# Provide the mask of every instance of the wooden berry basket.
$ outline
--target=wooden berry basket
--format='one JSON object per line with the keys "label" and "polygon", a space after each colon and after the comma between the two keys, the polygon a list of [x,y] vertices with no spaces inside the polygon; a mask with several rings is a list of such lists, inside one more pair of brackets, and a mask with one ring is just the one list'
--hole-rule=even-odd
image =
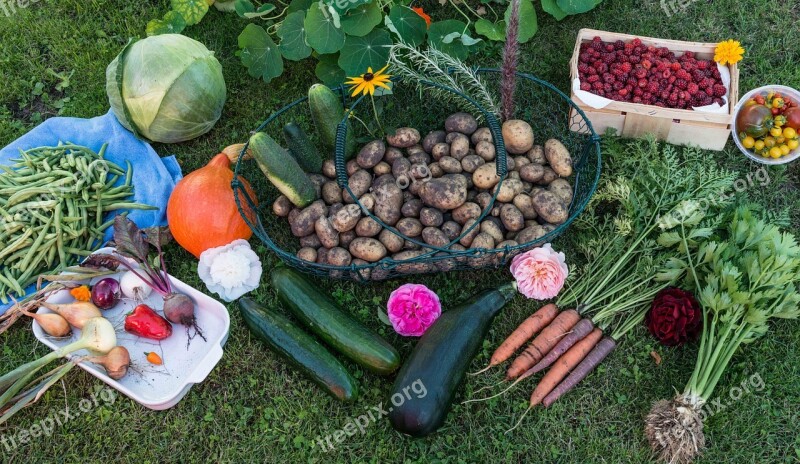
{"label": "wooden berry basket", "polygon": [[[602,109],[595,109],[583,102],[571,91],[571,99],[585,114],[598,134],[604,134],[608,128],[613,128],[622,137],[637,138],[651,132],[660,140],[679,145],[694,145],[706,149],[719,151],[724,149],[732,128],[733,112],[738,99],[739,70],[737,64],[728,65],[731,77],[729,97],[729,109],[727,114],[704,113],[692,110],[664,108],[651,105],[614,101]],[[647,46],[665,47],[679,55],[686,51],[693,51],[699,58],[711,60],[717,44],[679,41],[646,37],[589,29],[581,29],[578,34],[573,54],[570,63],[570,83],[578,76],[578,59],[581,43],[590,41],[597,35],[605,42],[613,42],[617,40],[629,41],[638,38]],[[574,125],[569,129],[578,132],[586,129]]]}

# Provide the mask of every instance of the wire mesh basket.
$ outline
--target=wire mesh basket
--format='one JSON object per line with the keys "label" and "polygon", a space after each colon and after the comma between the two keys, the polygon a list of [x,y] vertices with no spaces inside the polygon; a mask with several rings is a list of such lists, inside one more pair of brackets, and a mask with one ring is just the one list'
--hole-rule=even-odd
{"label": "wire mesh basket", "polygon": [[[453,89],[430,82],[413,85],[398,81],[393,83],[392,94],[380,97],[383,110],[380,120],[383,127],[414,127],[424,136],[430,131],[443,129],[445,119],[453,113],[466,112],[476,117],[482,126],[490,129],[496,156],[496,172],[500,179],[490,201],[470,227],[465,227],[444,246],[433,246],[418,236],[412,237],[404,235],[393,225],[387,224],[356,199],[363,216],[371,219],[403,241],[406,260],[389,254],[376,262],[360,262],[342,266],[304,260],[296,256],[302,241],[292,234],[287,220],[273,215],[271,205],[280,194],[266,179],[254,162],[245,161],[247,146],[243,148],[235,168],[236,175],[232,184],[239,211],[256,236],[286,264],[305,272],[319,276],[360,281],[379,281],[406,275],[503,266],[515,255],[553,240],[566,231],[575,218],[583,211],[597,187],[601,168],[600,139],[583,113],[565,94],[550,84],[528,74],[518,72],[514,118],[526,121],[533,127],[536,140],[541,143],[551,138],[559,139],[568,150],[573,160],[573,174],[570,179],[573,189],[568,219],[536,240],[494,248],[469,248],[459,245],[460,240],[491,215],[501,185],[509,177],[506,152],[498,117],[469,97]],[[318,147],[322,146],[316,135],[306,96],[293,102],[275,112],[255,130],[267,133],[275,140],[281,140],[283,126],[291,121],[301,127]],[[336,179],[343,194],[356,198],[349,186],[345,156],[345,139],[350,130],[358,141],[372,139],[365,125],[349,123],[347,116],[338,126],[335,154]],[[368,117],[374,112],[369,98],[350,99],[347,90],[341,87],[334,90],[353,114]],[[478,69],[479,73],[493,92],[499,93],[500,70],[494,69]],[[238,178],[248,179],[257,197],[252,199]],[[246,209],[257,214],[245,214]]]}

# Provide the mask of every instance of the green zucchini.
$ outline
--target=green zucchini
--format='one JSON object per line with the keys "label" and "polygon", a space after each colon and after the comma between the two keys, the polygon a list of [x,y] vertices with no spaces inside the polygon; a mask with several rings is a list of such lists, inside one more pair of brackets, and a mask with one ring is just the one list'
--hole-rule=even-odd
{"label": "green zucchini", "polygon": [[398,373],[389,397],[392,406],[389,410],[389,420],[394,429],[411,436],[422,437],[433,433],[443,424],[457,390],[464,377],[468,367],[480,348],[492,321],[502,307],[517,293],[512,285],[508,285],[484,292],[458,307],[443,313],[435,323],[427,329]]}
{"label": "green zucchini", "polygon": [[330,297],[319,291],[317,287],[299,272],[287,267],[278,267],[271,271],[271,281],[280,299],[288,310],[311,331],[331,347],[348,358],[373,372],[380,374],[388,374],[396,370],[400,364],[399,354],[389,343],[340,309]]}
{"label": "green zucchini", "polygon": [[[345,113],[341,98],[325,85],[319,84],[313,84],[309,90],[308,95],[308,101],[311,114],[313,120],[320,139],[327,149],[331,150],[331,154],[335,148],[337,128],[339,123],[344,119]],[[347,121],[347,135],[345,141],[345,158],[349,159],[355,154],[356,148],[356,142],[349,121]]]}
{"label": "green zucchini", "polygon": [[259,131],[250,138],[249,147],[259,167],[274,186],[292,202],[295,206],[304,207],[316,200],[316,191],[314,185],[293,157],[267,134]]}
{"label": "green zucchini", "polygon": [[307,172],[316,173],[321,173],[323,161],[317,149],[300,126],[290,121],[283,128],[283,133],[289,152],[296,160],[302,169]]}
{"label": "green zucchini", "polygon": [[287,319],[273,310],[265,309],[250,298],[244,297],[239,302],[240,311],[251,332],[310,379],[324,389],[336,399],[346,402],[354,402],[358,393],[357,383],[340,362],[318,342]]}

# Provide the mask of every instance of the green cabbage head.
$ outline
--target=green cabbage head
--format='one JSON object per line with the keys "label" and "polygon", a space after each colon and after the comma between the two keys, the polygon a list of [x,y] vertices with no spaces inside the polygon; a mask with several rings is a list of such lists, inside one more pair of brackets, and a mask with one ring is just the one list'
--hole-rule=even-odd
{"label": "green cabbage head", "polygon": [[179,34],[165,34],[153,36],[128,44],[106,69],[106,89],[111,107],[121,124],[139,136],[156,142],[175,143],[190,140],[208,132],[220,117],[226,97],[226,88],[220,63],[202,43]]}

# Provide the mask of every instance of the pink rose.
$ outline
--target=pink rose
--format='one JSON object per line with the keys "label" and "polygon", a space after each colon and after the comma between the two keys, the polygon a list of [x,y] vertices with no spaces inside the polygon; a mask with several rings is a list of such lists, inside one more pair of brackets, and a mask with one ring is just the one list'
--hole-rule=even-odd
{"label": "pink rose", "polygon": [[420,284],[404,284],[392,292],[387,303],[388,317],[393,327],[398,334],[405,336],[421,336],[438,318],[441,314],[441,306],[439,298],[436,294],[425,286]]}
{"label": "pink rose", "polygon": [[540,247],[528,251],[513,258],[510,270],[516,281],[519,291],[528,298],[543,300],[555,297],[561,290],[568,275],[568,268],[565,262],[565,255],[561,252],[556,252],[552,249],[551,244],[547,243]]}

